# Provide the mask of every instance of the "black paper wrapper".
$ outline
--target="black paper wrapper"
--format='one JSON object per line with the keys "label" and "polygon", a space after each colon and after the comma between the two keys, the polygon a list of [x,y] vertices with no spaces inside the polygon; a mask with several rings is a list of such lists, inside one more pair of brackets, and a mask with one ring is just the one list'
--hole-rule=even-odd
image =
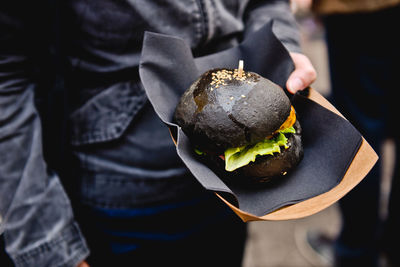
{"label": "black paper wrapper", "polygon": [[272,23],[268,23],[259,30],[253,33],[237,46],[217,53],[198,58],[194,58],[188,45],[180,38],[150,32],[146,32],[144,40],[139,70],[141,79],[149,99],[159,117],[170,129],[177,142],[176,148],[179,156],[197,180],[204,188],[218,193],[229,202],[245,212],[258,216],[263,216],[279,208],[311,198],[326,192],[336,186],[342,179],[348,167],[351,163],[362,142],[362,136],[348,121],[302,95],[297,94],[290,98],[296,111],[303,130],[304,157],[298,166],[278,182],[271,183],[260,186],[243,186],[239,183],[222,178],[208,166],[198,159],[188,138],[178,125],[174,124],[172,120],[176,105],[184,91],[202,74],[209,69],[218,68],[237,68],[239,59],[245,62],[245,70],[255,72],[269,79],[285,88],[285,84],[294,67],[292,60],[288,52],[272,32]]}

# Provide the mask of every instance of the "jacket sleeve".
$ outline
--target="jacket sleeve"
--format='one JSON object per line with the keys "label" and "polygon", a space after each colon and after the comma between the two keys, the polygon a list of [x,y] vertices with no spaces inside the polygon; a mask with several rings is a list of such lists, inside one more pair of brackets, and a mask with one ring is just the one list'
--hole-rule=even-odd
{"label": "jacket sleeve", "polygon": [[4,235],[6,250],[14,262],[16,266],[57,266],[74,267],[88,255],[88,248],[74,219],[70,203],[57,175],[49,173],[43,158],[41,128],[41,123],[34,102],[35,83],[32,78],[32,67],[31,56],[34,52],[35,43],[40,38],[35,34],[42,29],[35,26],[35,22],[42,16],[43,9],[37,1],[5,1],[0,6],[0,234]]}
{"label": "jacket sleeve", "polygon": [[273,19],[273,31],[280,40],[289,52],[301,52],[300,43],[300,36],[298,26],[292,11],[291,10],[289,0],[250,0],[245,10],[244,16],[245,24],[245,35],[256,30],[262,26],[267,22]]}

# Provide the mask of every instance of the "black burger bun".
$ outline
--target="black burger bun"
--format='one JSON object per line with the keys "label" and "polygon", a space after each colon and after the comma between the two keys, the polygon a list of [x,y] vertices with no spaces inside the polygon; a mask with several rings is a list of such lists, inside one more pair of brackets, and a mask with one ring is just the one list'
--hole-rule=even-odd
{"label": "black burger bun", "polygon": [[[301,160],[303,156],[303,148],[301,138],[301,125],[296,119],[295,111],[287,95],[280,86],[265,78],[253,72],[244,72],[238,76],[238,70],[230,69],[214,69],[206,72],[189,87],[182,96],[175,110],[174,119],[189,138],[199,154],[201,159],[209,166],[224,177],[250,184],[265,182],[287,175]],[[275,152],[265,155],[256,155],[255,160],[246,165],[241,165],[237,168],[226,171],[225,152],[228,148],[251,147],[257,143],[269,139],[277,137],[279,132],[290,127],[293,126],[296,132],[288,131],[283,133],[287,139],[286,145],[280,145],[281,152]]]}
{"label": "black burger bun", "polygon": [[214,150],[218,149],[223,150],[230,147],[237,147],[258,142],[275,132],[282,124],[290,114],[291,104],[289,99],[281,87],[269,80],[253,72],[245,72],[240,79],[236,74],[238,70],[230,69],[214,69],[206,72],[199,79],[194,82],[181,98],[174,115],[175,121],[190,139],[194,139],[202,147]]}

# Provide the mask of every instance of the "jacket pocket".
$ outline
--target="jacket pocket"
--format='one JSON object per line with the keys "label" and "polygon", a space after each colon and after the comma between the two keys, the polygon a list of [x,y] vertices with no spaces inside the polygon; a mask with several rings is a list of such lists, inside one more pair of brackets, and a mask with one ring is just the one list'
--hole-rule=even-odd
{"label": "jacket pocket", "polygon": [[147,99],[144,89],[140,82],[136,81],[127,81],[114,84],[94,96],[81,107],[76,110],[70,115],[71,127],[71,144],[76,146],[113,140],[119,138],[124,132],[132,120],[145,104]]}

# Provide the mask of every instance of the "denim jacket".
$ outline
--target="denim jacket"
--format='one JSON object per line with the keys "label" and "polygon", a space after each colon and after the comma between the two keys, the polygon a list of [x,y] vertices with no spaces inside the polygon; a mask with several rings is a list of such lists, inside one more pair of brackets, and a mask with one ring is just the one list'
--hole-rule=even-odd
{"label": "denim jacket", "polygon": [[[138,67],[144,30],[179,36],[188,42],[196,56],[212,53],[235,45],[250,32],[256,30],[271,19],[275,20],[273,30],[289,51],[299,51],[297,29],[287,1],[193,0],[171,0],[159,1],[137,0],[108,0],[86,1],[79,0],[57,1],[33,1],[13,0],[0,4],[0,232],[4,237],[7,252],[17,266],[75,266],[87,257],[89,250],[74,217],[70,198],[66,189],[69,183],[74,183],[74,177],[64,177],[56,171],[65,159],[63,155],[66,139],[72,151],[79,151],[88,145],[118,140],[125,132],[129,125],[141,123],[136,118],[148,103],[138,75]],[[107,188],[100,188],[101,196],[107,199]],[[50,97],[50,104],[43,109],[41,103]],[[136,141],[141,142],[142,135],[137,135]],[[135,125],[145,131],[145,126]],[[146,164],[155,161],[150,158]],[[184,167],[177,164],[177,169]],[[96,193],[91,200],[96,200]],[[44,96],[44,100],[37,96]]]}

